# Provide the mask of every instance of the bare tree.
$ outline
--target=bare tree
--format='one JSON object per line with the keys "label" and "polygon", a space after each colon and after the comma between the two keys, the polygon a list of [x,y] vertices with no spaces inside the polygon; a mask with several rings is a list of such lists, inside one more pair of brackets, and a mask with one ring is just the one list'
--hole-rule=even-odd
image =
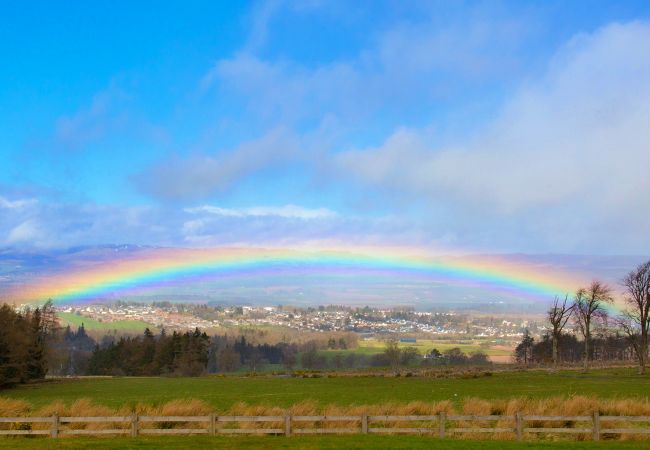
{"label": "bare tree", "polygon": [[619,318],[617,322],[620,328],[626,333],[632,344],[638,359],[639,367],[638,372],[641,374],[645,373],[645,368],[648,356],[648,333],[650,325],[650,259],[627,274],[623,279],[621,283],[625,290],[626,294],[624,299],[627,306]]}
{"label": "bare tree", "polygon": [[396,372],[399,365],[402,352],[396,339],[388,339],[385,344],[384,355],[387,361],[390,365],[393,371]]}
{"label": "bare tree", "polygon": [[554,368],[557,368],[558,364],[558,343],[563,330],[566,324],[571,317],[573,312],[574,305],[570,304],[569,303],[568,295],[567,294],[561,304],[560,299],[556,296],[552,305],[547,313],[547,317],[552,329],[551,333],[552,339],[552,356]]}
{"label": "bare tree", "polygon": [[611,289],[606,285],[598,281],[593,281],[588,288],[580,288],[575,295],[573,305],[576,322],[580,331],[584,338],[585,345],[584,352],[584,371],[588,370],[591,357],[591,336],[592,326],[595,320],[603,320],[607,317],[606,305],[613,303],[613,297],[611,293]]}

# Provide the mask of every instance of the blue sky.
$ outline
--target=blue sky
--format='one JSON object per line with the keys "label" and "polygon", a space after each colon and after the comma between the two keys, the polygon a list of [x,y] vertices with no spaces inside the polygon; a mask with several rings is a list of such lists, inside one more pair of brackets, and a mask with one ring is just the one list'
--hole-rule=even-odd
{"label": "blue sky", "polygon": [[234,245],[401,245],[444,251],[637,254],[650,252],[650,209],[648,205],[650,151],[650,4],[646,2],[317,2],[113,2],[109,4],[21,2],[3,6],[0,27],[0,247],[44,248],[115,243],[191,246]]}

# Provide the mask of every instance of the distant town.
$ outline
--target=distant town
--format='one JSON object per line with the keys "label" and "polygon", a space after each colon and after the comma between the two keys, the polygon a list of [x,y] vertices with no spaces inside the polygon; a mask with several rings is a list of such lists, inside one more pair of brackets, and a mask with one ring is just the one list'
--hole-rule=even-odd
{"label": "distant town", "polygon": [[196,328],[207,330],[244,327],[253,328],[273,328],[315,332],[349,332],[367,334],[390,334],[419,335],[423,337],[457,337],[519,339],[526,329],[536,334],[544,331],[543,322],[515,317],[480,315],[474,315],[464,312],[426,312],[407,309],[373,308],[354,308],[342,306],[325,306],[302,308],[283,306],[231,306],[184,304],[168,302],[136,303],[119,301],[108,304],[103,304],[56,306],[57,312],[64,320],[72,315],[106,324],[137,321],[150,324],[152,328],[163,328],[171,330],[192,330]]}

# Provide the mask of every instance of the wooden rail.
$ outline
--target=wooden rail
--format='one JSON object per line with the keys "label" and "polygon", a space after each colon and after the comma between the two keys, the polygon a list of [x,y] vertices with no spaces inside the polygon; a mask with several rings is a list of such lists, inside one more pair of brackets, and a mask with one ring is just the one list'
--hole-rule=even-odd
{"label": "wooden rail", "polygon": [[[320,415],[232,416],[212,415],[196,416],[147,416],[143,415],[115,416],[73,417],[55,415],[48,417],[0,417],[0,435],[9,436],[34,435],[48,435],[53,438],[69,435],[126,435],[135,436],[151,434],[205,434],[210,435],[225,434],[272,434],[289,436],[295,434],[393,433],[426,434],[444,438],[449,434],[472,433],[512,433],[519,440],[524,440],[524,434],[547,434],[564,433],[591,434],[593,440],[599,440],[603,434],[614,435],[629,434],[650,435],[650,416],[601,416],[596,412],[588,416],[568,416],[526,415],[519,412],[513,415],[450,415],[443,412],[435,415],[344,415],[336,416]],[[112,428],[79,428],[92,424],[106,424]],[[618,422],[627,422],[627,428],[610,428]],[[333,422],[345,422],[345,427],[325,426]],[[642,424],[637,428],[630,428],[629,423]],[[468,426],[468,423],[479,422],[476,426]],[[602,427],[603,422],[611,427]]]}

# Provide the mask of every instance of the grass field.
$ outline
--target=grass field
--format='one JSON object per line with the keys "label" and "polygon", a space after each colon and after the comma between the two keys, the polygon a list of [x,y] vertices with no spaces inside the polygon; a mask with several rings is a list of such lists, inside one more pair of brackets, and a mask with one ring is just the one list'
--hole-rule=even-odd
{"label": "grass field", "polygon": [[[459,348],[465,353],[469,354],[474,352],[481,351],[485,353],[489,356],[510,356],[513,349],[501,346],[490,345],[488,341],[475,339],[471,340],[444,340],[422,339],[417,339],[416,343],[399,343],[400,348],[411,347],[415,347],[422,354],[428,353],[431,349],[435,348],[441,352],[455,347]],[[359,347],[357,351],[369,354],[378,353],[383,351],[385,347],[385,342],[375,339],[359,340]]]}
{"label": "grass field", "polygon": [[[422,356],[429,352],[434,348],[441,352],[454,348],[458,348],[468,355],[478,351],[482,352],[489,356],[492,362],[503,363],[509,363],[514,349],[506,345],[496,345],[484,340],[447,340],[417,339],[416,343],[405,343],[401,342],[398,344],[400,348],[415,347]],[[351,353],[361,355],[370,356],[381,353],[385,350],[385,341],[377,339],[372,338],[368,339],[360,340],[357,348],[345,350],[324,350],[320,352],[331,360],[335,355],[340,354],[345,357]]]}
{"label": "grass field", "polygon": [[81,398],[88,398],[99,404],[114,407],[141,402],[157,404],[176,399],[194,398],[203,400],[218,410],[225,410],[239,402],[286,407],[308,399],[322,405],[331,404],[343,406],[364,404],[371,405],[391,402],[404,404],[413,401],[429,402],[447,400],[457,403],[467,396],[488,399],[500,399],[516,397],[542,398],[553,396],[583,395],[604,398],[647,398],[650,387],[650,376],[638,376],[632,368],[594,370],[589,375],[570,370],[552,374],[546,371],[524,371],[496,372],[491,376],[476,378],[337,377],[331,378],[288,378],[268,376],[250,377],[152,378],[89,378],[49,381],[21,386],[1,392],[0,396],[25,400],[37,407],[59,400],[69,402]]}
{"label": "grass field", "polygon": [[287,449],[440,449],[463,450],[467,449],[506,450],[535,450],[569,448],[577,450],[605,449],[620,450],[647,448],[647,442],[569,442],[565,443],[551,442],[522,442],[451,440],[440,440],[430,437],[408,436],[392,436],[353,435],[346,436],[270,437],[207,437],[171,436],[139,438],[68,438],[56,440],[15,438],[0,438],[0,448],[12,449],[17,448],[26,449],[80,449],[91,448],[100,450],[117,448],[124,449],[185,449],[189,448],[238,449],[253,449],[264,448]]}
{"label": "grass field", "polygon": [[56,315],[59,317],[60,325],[64,327],[69,325],[75,330],[83,323],[86,330],[109,331],[115,330],[125,332],[142,333],[147,327],[152,328],[154,326],[143,321],[135,320],[125,320],[110,322],[101,322],[87,317],[81,316],[71,313],[60,312]]}

